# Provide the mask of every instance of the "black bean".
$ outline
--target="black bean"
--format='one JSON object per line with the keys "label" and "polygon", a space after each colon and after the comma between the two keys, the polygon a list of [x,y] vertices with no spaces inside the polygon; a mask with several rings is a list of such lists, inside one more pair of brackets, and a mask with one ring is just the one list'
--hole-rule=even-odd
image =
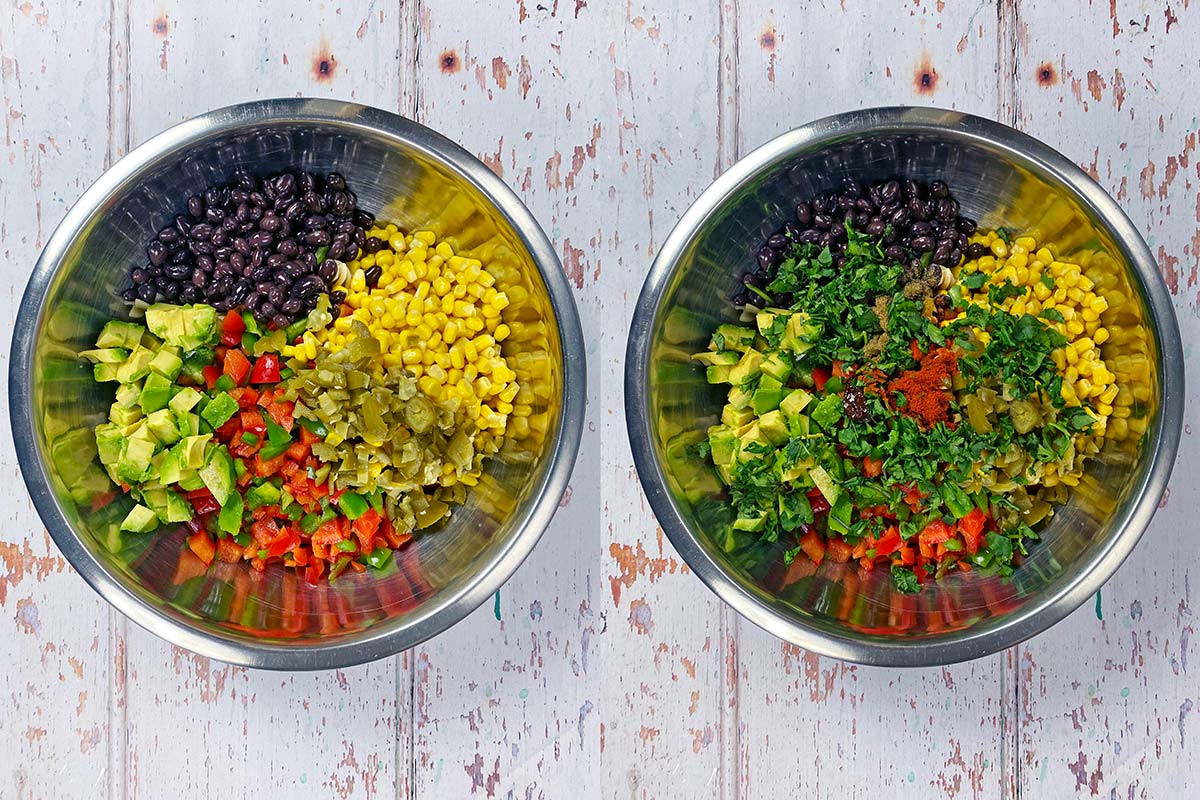
{"label": "black bean", "polygon": [[950,253],[953,246],[945,241],[938,243],[933,252],[933,260],[940,264],[946,264],[949,260]]}
{"label": "black bean", "polygon": [[140,285],[146,283],[151,277],[147,270],[140,268],[134,268],[131,273],[131,279],[135,285]]}
{"label": "black bean", "polygon": [[361,209],[354,211],[353,221],[356,226],[364,229],[372,227],[376,221],[376,217],[371,213]]}
{"label": "black bean", "polygon": [[340,291],[335,291],[330,294],[330,302],[334,305],[339,305],[345,301],[347,292],[339,290]]}
{"label": "black bean", "polygon": [[262,230],[274,233],[279,230],[283,223],[282,219],[272,212],[268,212],[258,221],[258,227]]}
{"label": "black bean", "polygon": [[376,237],[367,237],[363,245],[363,249],[369,254],[373,254],[379,251],[384,245],[384,241]]}
{"label": "black bean", "polygon": [[174,300],[178,297],[181,287],[178,282],[172,280],[165,281],[158,288],[160,294],[167,300]]}
{"label": "black bean", "polygon": [[876,217],[867,222],[863,230],[867,235],[874,236],[879,236],[885,231],[886,225],[880,218]]}
{"label": "black bean", "polygon": [[290,325],[292,321],[286,314],[278,313],[270,319],[270,323],[277,329],[284,329]]}
{"label": "black bean", "polygon": [[282,305],[281,308],[282,313],[289,316],[293,316],[297,315],[303,310],[304,306],[303,301],[296,297],[288,298]]}
{"label": "black bean", "polygon": [[276,188],[278,193],[284,195],[289,195],[295,192],[296,180],[293,174],[285,172],[279,175],[276,181]]}
{"label": "black bean", "polygon": [[268,247],[272,244],[274,237],[270,232],[260,230],[247,237],[247,243],[253,248],[264,248]]}
{"label": "black bean", "polygon": [[346,248],[346,243],[335,240],[329,247],[326,257],[327,259],[338,260],[344,256]]}
{"label": "black bean", "polygon": [[337,267],[332,260],[327,260],[322,262],[319,269],[319,275],[322,280],[328,283],[333,281],[337,274]]}
{"label": "black bean", "polygon": [[198,302],[203,299],[203,289],[192,285],[184,285],[180,291],[178,299],[181,303],[189,304]]}
{"label": "black bean", "polygon": [[951,250],[949,257],[950,266],[957,266],[962,259],[963,251],[956,247]]}
{"label": "black bean", "polygon": [[[296,281],[293,285],[292,290],[295,295],[302,296],[306,296],[310,294],[318,294],[326,290],[325,280],[316,275],[307,275]],[[334,275],[336,275],[336,266],[334,269]]]}
{"label": "black bean", "polygon": [[175,280],[183,280],[190,277],[193,268],[188,264],[185,263],[181,264],[169,264],[163,270],[164,274],[168,277]]}
{"label": "black bean", "polygon": [[935,246],[935,242],[933,238],[929,236],[916,236],[909,242],[913,250],[920,253],[929,252],[933,250]]}
{"label": "black bean", "polygon": [[933,180],[929,186],[929,194],[936,198],[948,198],[950,194],[948,185],[943,180]]}
{"label": "black bean", "polygon": [[904,197],[909,200],[914,199],[920,199],[924,197],[925,192],[923,187],[916,181],[912,179],[906,179],[903,184]]}
{"label": "black bean", "polygon": [[915,236],[929,236],[933,231],[932,227],[928,222],[922,221],[914,222],[910,227],[911,233]]}
{"label": "black bean", "polygon": [[359,245],[352,243],[346,247],[347,248],[343,257],[345,261],[354,261],[359,255]]}
{"label": "black bean", "polygon": [[803,244],[814,244],[820,239],[821,233],[818,229],[811,228],[801,232],[798,237],[798,241]]}
{"label": "black bean", "polygon": [[325,183],[325,187],[330,190],[337,191],[343,191],[346,187],[346,183],[344,178],[340,173],[334,172],[330,172],[326,178]]}
{"label": "black bean", "polygon": [[306,233],[303,240],[309,245],[319,247],[329,245],[332,238],[327,230],[313,230]]}
{"label": "black bean", "polygon": [[147,303],[153,303],[157,294],[157,290],[154,284],[148,282],[140,285],[136,288],[136,292],[137,298]]}
{"label": "black bean", "polygon": [[378,264],[367,269],[364,276],[367,287],[374,287],[378,282],[382,274],[382,268]]}
{"label": "black bean", "polygon": [[901,262],[905,256],[905,249],[899,245],[890,245],[884,250],[884,254],[891,262],[896,263]]}
{"label": "black bean", "polygon": [[158,232],[157,237],[159,242],[169,245],[179,241],[180,237],[178,231],[172,227],[165,227]]}
{"label": "black bean", "polygon": [[782,249],[788,245],[788,240],[786,236],[781,233],[777,233],[768,238],[767,242],[770,247],[778,249]]}
{"label": "black bean", "polygon": [[276,307],[281,306],[286,297],[283,287],[278,284],[274,284],[267,293],[268,300]]}
{"label": "black bean", "polygon": [[939,294],[933,298],[934,305],[938,310],[945,311],[950,309],[953,302],[949,296],[944,294]]}
{"label": "black bean", "polygon": [[981,243],[976,242],[969,245],[966,251],[967,258],[973,260],[978,259],[986,255],[990,252],[988,247]]}
{"label": "black bean", "polygon": [[268,300],[260,305],[256,314],[256,317],[268,320],[276,314],[277,310],[276,306]]}
{"label": "black bean", "polygon": [[833,223],[833,217],[828,213],[819,213],[814,215],[813,225],[817,228],[823,230],[829,229]]}

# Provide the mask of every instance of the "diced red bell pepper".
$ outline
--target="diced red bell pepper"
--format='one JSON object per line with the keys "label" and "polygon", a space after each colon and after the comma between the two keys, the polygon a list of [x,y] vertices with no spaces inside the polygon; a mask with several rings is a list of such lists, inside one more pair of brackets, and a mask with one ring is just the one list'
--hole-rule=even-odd
{"label": "diced red bell pepper", "polygon": [[985,513],[980,508],[975,508],[957,522],[958,531],[962,534],[967,552],[973,555],[978,552],[982,533],[987,518]]}
{"label": "diced red bell pepper", "polygon": [[871,535],[866,535],[855,545],[852,551],[852,558],[857,560],[865,558],[868,550],[873,549],[876,544],[876,539]]}
{"label": "diced red bell pepper", "polygon": [[903,543],[897,527],[893,526],[886,530],[884,534],[877,542],[875,548],[877,557],[882,557],[889,556],[901,548]]}
{"label": "diced red bell pepper", "polygon": [[315,544],[326,545],[333,545],[341,541],[346,538],[341,530],[337,519],[332,519],[323,523],[311,536],[311,541]]}
{"label": "diced red bell pepper", "polygon": [[936,557],[936,546],[952,538],[953,530],[941,520],[935,520],[918,534],[918,543],[921,557],[931,559]]}
{"label": "diced red bell pepper", "polygon": [[313,559],[306,568],[305,577],[306,581],[312,585],[316,585],[324,571],[325,564],[325,560],[317,560]]}
{"label": "diced red bell pepper", "polygon": [[286,456],[298,465],[302,464],[308,457],[310,449],[310,445],[306,444],[302,442],[296,442],[289,446],[285,453]]}
{"label": "diced red bell pepper", "polygon": [[256,384],[268,383],[272,384],[280,382],[281,377],[280,362],[277,354],[271,353],[264,353],[255,363],[249,381]]}
{"label": "diced red bell pepper", "polygon": [[290,434],[294,425],[294,419],[293,415],[294,403],[287,401],[278,402],[272,401],[265,408],[272,420]]}
{"label": "diced red bell pepper", "polygon": [[853,548],[839,537],[832,537],[826,541],[826,557],[831,561],[835,563],[846,563],[851,559]]}
{"label": "diced red bell pepper", "polygon": [[235,383],[240,385],[245,379],[250,370],[251,366],[249,361],[240,349],[230,348],[226,353],[224,358],[223,371],[233,379]]}
{"label": "diced red bell pepper", "polygon": [[825,542],[815,529],[807,528],[799,538],[799,545],[801,549],[818,567],[824,559],[826,550]]}
{"label": "diced red bell pepper", "polygon": [[372,540],[382,521],[382,517],[376,510],[372,508],[352,522],[352,527],[359,541],[361,551],[368,552],[371,548]]}
{"label": "diced red bell pepper", "polygon": [[300,441],[308,446],[323,439],[320,436],[302,425],[300,433]]}
{"label": "diced red bell pepper", "polygon": [[268,557],[276,557],[281,556],[299,545],[301,541],[299,535],[290,529],[285,529],[277,539],[266,546],[267,554]]}
{"label": "diced red bell pepper", "polygon": [[238,404],[240,409],[246,409],[254,407],[257,402],[260,393],[255,389],[251,387],[239,387],[228,392],[231,396]]}
{"label": "diced red bell pepper", "polygon": [[241,314],[236,311],[231,309],[223,318],[221,330],[222,330],[221,340],[223,344],[233,347],[240,345],[242,337],[246,330],[245,322]]}
{"label": "diced red bell pepper", "polygon": [[260,411],[256,407],[243,411],[239,414],[241,427],[243,431],[255,434],[261,438],[266,432],[265,422]]}
{"label": "diced red bell pepper", "polygon": [[210,495],[206,497],[195,498],[190,501],[198,514],[202,514],[218,512],[222,506]]}
{"label": "diced red bell pepper", "polygon": [[214,388],[217,381],[221,376],[222,372],[216,365],[210,365],[202,368],[202,373],[206,386],[210,390]]}
{"label": "diced red bell pepper", "polygon": [[256,455],[254,472],[257,477],[268,477],[277,474],[281,469],[286,461],[286,454],[282,454],[274,458],[263,460],[261,454]]}
{"label": "diced red bell pepper", "polygon": [[200,531],[188,537],[187,541],[189,548],[206,566],[211,564],[216,554],[216,546],[212,538],[206,532]]}
{"label": "diced red bell pepper", "polygon": [[827,382],[831,375],[830,369],[822,367],[814,367],[812,371],[812,377],[816,391],[823,391]]}
{"label": "diced red bell pepper", "polygon": [[230,537],[226,537],[217,540],[216,547],[216,555],[219,560],[226,563],[237,563],[243,559],[244,552],[243,548],[239,545]]}
{"label": "diced red bell pepper", "polygon": [[277,540],[280,536],[280,529],[277,523],[273,519],[265,518],[256,521],[251,527],[251,533],[256,541],[261,547],[265,547]]}
{"label": "diced red bell pepper", "polygon": [[916,558],[917,554],[915,549],[910,545],[906,544],[899,549],[900,563],[905,566],[911,566],[916,563]]}

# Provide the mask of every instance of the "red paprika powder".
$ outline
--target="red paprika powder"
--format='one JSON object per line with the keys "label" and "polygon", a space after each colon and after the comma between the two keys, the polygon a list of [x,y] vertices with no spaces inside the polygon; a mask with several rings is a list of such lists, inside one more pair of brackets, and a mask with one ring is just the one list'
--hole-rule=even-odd
{"label": "red paprika powder", "polygon": [[949,420],[949,409],[953,396],[949,385],[951,376],[957,372],[957,356],[950,348],[940,347],[920,356],[918,368],[906,371],[888,383],[888,391],[894,406],[896,394],[902,394],[906,402],[903,407],[897,406],[901,412],[919,421],[926,428]]}

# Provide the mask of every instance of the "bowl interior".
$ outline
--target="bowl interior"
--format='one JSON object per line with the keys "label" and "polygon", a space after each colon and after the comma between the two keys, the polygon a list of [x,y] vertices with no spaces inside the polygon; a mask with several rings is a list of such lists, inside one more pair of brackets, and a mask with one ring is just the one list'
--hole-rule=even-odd
{"label": "bowl interior", "polygon": [[[931,645],[1002,626],[1007,618],[1060,592],[1110,546],[1124,524],[1127,507],[1139,493],[1147,474],[1146,452],[1159,428],[1159,334],[1148,314],[1145,289],[1130,267],[1129,253],[1090,205],[1048,169],[1009,148],[948,129],[878,130],[863,134],[838,134],[835,126],[817,142],[777,157],[740,181],[708,215],[680,226],[695,231],[680,247],[677,265],[667,280],[647,331],[646,388],[649,440],[670,502],[683,526],[678,535],[699,550],[698,556],[731,594],[745,596],[739,608],[778,633],[797,626],[819,630],[825,641],[868,642],[879,650],[913,641]],[[754,264],[756,248],[793,216],[795,202],[835,188],[846,174],[865,183],[897,175],[948,181],[963,210],[983,227],[999,227],[1057,244],[1059,257],[1082,264],[1086,273],[1114,302],[1102,319],[1113,335],[1102,347],[1104,358],[1136,400],[1125,436],[1111,436],[1064,508],[1060,508],[1011,582],[974,573],[954,573],[914,596],[896,592],[887,570],[864,573],[853,565],[827,564],[779,592],[766,589],[762,574],[749,574],[717,547],[715,534],[729,523],[721,486],[714,472],[689,449],[719,417],[725,392],[706,383],[704,370],[688,357],[706,348],[711,331],[719,323],[737,321],[738,314],[728,299]],[[866,648],[852,646],[837,654],[863,661]]]}
{"label": "bowl interior", "polygon": [[[61,511],[82,548],[121,588],[158,613],[213,641],[282,649],[355,643],[400,629],[413,630],[411,638],[388,644],[384,651],[360,650],[356,660],[392,652],[436,632],[470,610],[462,607],[452,620],[428,621],[501,560],[530,520],[547,481],[561,427],[563,387],[562,348],[549,294],[529,245],[496,202],[441,153],[454,146],[416,125],[409,137],[344,120],[275,120],[228,126],[175,145],[130,171],[115,170],[120,181],[81,219],[76,236],[43,257],[58,262],[43,295],[34,335],[30,392],[36,450]],[[227,182],[237,167],[260,175],[288,168],[343,173],[364,208],[406,230],[427,228],[451,240],[457,251],[487,263],[512,301],[502,316],[514,331],[503,349],[521,384],[535,397],[528,426],[511,433],[468,500],[437,530],[431,530],[397,555],[396,567],[381,574],[345,572],[335,583],[313,587],[281,567],[257,574],[240,565],[217,564],[207,572],[182,543],[186,530],[181,525],[149,536],[116,536],[124,505],[92,511],[87,495],[72,497],[69,488],[80,465],[78,449],[66,446],[75,431],[103,422],[112,399],[111,384],[96,385],[76,352],[90,347],[104,321],[127,313],[118,296],[131,264],[143,262],[145,243],[183,209],[187,198],[213,183]]]}

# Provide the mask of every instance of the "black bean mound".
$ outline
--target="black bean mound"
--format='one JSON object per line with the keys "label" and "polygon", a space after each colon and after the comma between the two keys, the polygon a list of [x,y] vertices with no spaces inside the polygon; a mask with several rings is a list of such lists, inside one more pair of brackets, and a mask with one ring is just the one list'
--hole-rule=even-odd
{"label": "black bean mound", "polygon": [[981,256],[982,245],[970,245],[968,239],[976,229],[976,222],[959,214],[959,205],[945,182],[937,180],[928,183],[898,178],[874,183],[864,189],[858,181],[847,177],[839,190],[796,202],[794,219],[785,223],[782,229],[768,238],[757,251],[758,269],[743,275],[743,286],[730,299],[739,306],[758,298],[746,286],[762,289],[772,280],[775,270],[795,245],[808,243],[829,248],[838,267],[846,264],[847,224],[855,231],[878,238],[888,260],[904,266],[906,276],[912,279],[923,275],[932,267],[956,267],[964,257]]}
{"label": "black bean mound", "polygon": [[[374,215],[357,208],[357,197],[336,171],[322,179],[308,172],[289,171],[259,179],[240,169],[231,184],[215,185],[186,200],[186,213],[176,216],[173,223],[161,229],[146,249],[147,263],[130,269],[132,285],[121,294],[126,301],[189,303],[208,303],[221,312],[240,307],[248,309],[261,324],[284,328],[313,309],[321,295],[331,289],[337,273],[333,260],[352,261],[366,242],[365,232],[374,222]],[[319,264],[317,252],[326,247],[325,258]]]}

